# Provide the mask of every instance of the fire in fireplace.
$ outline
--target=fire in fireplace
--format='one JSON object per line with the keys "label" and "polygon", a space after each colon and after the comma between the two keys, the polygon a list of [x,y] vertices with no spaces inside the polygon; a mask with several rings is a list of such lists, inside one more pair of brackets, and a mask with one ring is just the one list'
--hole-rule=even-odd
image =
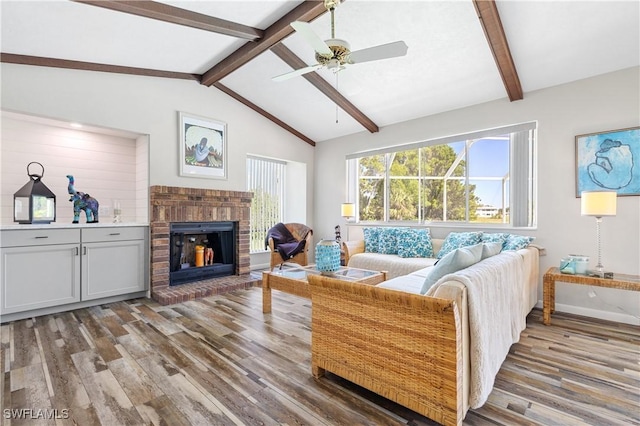
{"label": "fire in fireplace", "polygon": [[225,221],[215,222],[196,222],[170,223],[170,265],[169,284],[172,286],[224,276],[233,275],[236,269],[235,249],[237,222]]}

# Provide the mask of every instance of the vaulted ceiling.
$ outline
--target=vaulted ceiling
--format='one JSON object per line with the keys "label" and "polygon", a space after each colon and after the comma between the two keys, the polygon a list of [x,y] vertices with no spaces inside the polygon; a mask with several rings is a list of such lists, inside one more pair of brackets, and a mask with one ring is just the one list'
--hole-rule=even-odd
{"label": "vaulted ceiling", "polygon": [[362,131],[376,132],[383,126],[501,98],[515,103],[529,92],[617,70],[640,65],[640,1],[495,1],[485,0],[433,1],[401,1],[347,0],[335,10],[335,37],[348,40],[353,51],[402,39],[409,46],[407,56],[351,65],[336,74],[324,69],[281,82],[271,81],[272,77],[316,63],[312,47],[288,24],[294,20],[310,22],[314,32],[324,39],[330,38],[330,17],[321,1],[147,1],[143,0],[1,1],[1,62],[192,80],[203,85],[203,90],[220,90],[291,132],[309,144]]}

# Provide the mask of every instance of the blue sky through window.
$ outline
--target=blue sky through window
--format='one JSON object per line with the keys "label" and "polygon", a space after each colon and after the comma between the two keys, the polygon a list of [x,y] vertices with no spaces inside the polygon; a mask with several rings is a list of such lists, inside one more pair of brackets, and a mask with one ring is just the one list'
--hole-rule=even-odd
{"label": "blue sky through window", "polygon": [[[471,147],[469,151],[469,171],[470,183],[476,185],[476,195],[481,199],[481,203],[497,207],[501,207],[502,201],[502,182],[499,180],[478,180],[473,178],[486,177],[494,177],[501,178],[507,175],[509,171],[509,145],[508,134],[503,137],[495,138],[486,138],[476,141]],[[458,155],[463,149],[466,142],[455,142],[449,144]],[[507,207],[509,197],[507,193]]]}

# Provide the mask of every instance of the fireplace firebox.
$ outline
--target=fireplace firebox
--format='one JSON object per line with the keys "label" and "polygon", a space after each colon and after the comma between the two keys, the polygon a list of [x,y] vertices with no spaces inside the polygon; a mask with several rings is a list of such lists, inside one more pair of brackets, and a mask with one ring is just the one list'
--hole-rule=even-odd
{"label": "fireplace firebox", "polygon": [[233,275],[236,270],[235,248],[237,227],[237,222],[227,221],[219,221],[215,222],[194,222],[170,223],[170,262],[169,285],[172,286],[224,276]]}

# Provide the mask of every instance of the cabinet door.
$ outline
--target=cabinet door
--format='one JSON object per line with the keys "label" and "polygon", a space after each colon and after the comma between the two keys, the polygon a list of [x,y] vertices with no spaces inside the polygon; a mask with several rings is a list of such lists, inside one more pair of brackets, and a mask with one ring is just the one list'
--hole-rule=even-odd
{"label": "cabinet door", "polygon": [[79,244],[61,244],[59,245],[46,245],[26,247],[11,247],[1,249],[0,254],[2,266],[1,285],[2,292],[0,307],[0,313],[7,314],[41,308],[61,305],[80,301],[80,267]]}
{"label": "cabinet door", "polygon": [[82,244],[82,300],[87,300],[142,291],[146,290],[145,273],[145,260],[144,256],[145,250],[144,240],[89,243]]}

